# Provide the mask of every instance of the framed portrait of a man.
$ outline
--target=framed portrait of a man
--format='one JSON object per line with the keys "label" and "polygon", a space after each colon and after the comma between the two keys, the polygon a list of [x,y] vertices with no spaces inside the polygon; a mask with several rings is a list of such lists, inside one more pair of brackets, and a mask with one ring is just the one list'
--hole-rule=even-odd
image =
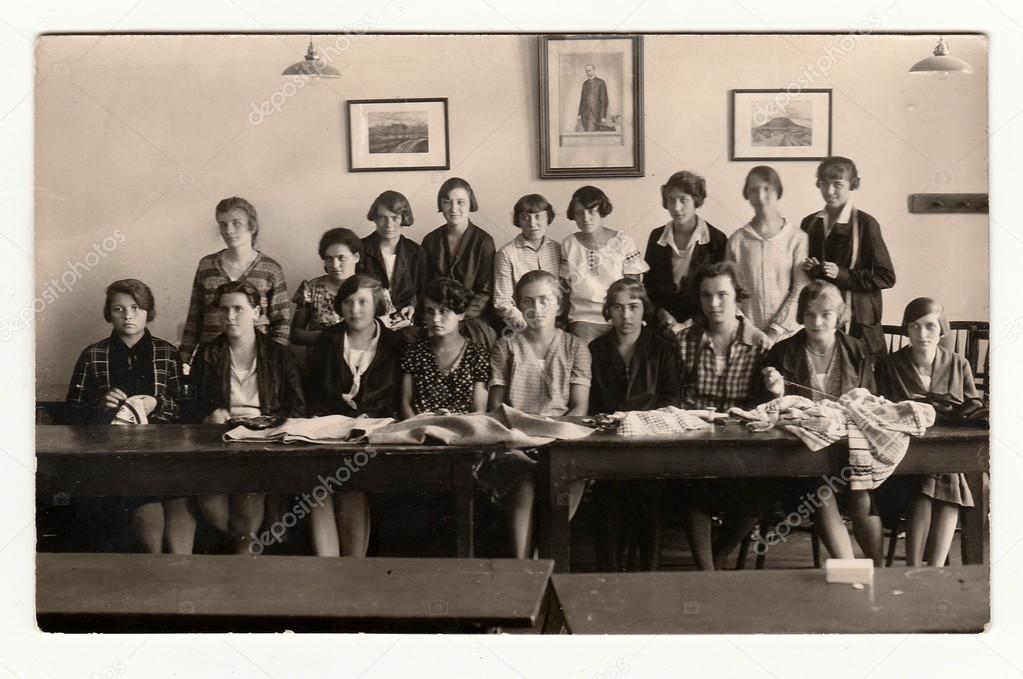
{"label": "framed portrait of a man", "polygon": [[643,177],[643,143],[642,36],[618,35],[559,35],[539,37],[540,127],[540,178],[579,177]]}

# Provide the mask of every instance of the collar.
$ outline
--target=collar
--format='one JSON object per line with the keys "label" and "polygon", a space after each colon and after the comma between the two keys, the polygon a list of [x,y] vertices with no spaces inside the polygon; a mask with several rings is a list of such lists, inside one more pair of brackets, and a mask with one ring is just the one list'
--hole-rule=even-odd
{"label": "collar", "polygon": [[832,223],[830,219],[828,211],[826,207],[817,213],[816,217],[821,219],[826,231],[829,231],[833,224],[850,224],[852,213],[854,207],[852,198],[851,197],[843,207],[837,219]]}
{"label": "collar", "polygon": [[759,240],[767,242],[778,238],[787,232],[791,227],[787,219],[783,217],[783,224],[778,233],[770,238],[765,238],[758,233],[752,226],[751,222],[747,222],[742,228],[747,234]]}
{"label": "collar", "polygon": [[[696,215],[696,224],[693,236],[690,240],[687,250],[692,250],[697,245],[705,245],[710,242],[710,233],[706,222],[701,216]],[[664,226],[660,237],[657,241],[657,245],[669,247],[676,254],[680,253],[674,238],[674,231],[672,223],[670,222]]]}
{"label": "collar", "polygon": [[112,351],[128,353],[135,353],[144,349],[146,345],[151,344],[151,336],[147,326],[142,337],[132,347],[128,347],[116,333],[112,331],[110,337],[110,342],[109,346]]}
{"label": "collar", "polygon": [[513,240],[514,246],[521,249],[529,249],[538,252],[547,245],[549,241],[546,236],[543,237],[539,246],[535,247],[526,240],[520,232]]}
{"label": "collar", "polygon": [[[756,343],[756,336],[757,330],[753,324],[752,325],[738,309],[736,315],[738,325],[734,333],[734,341],[753,347]],[[708,330],[706,322],[703,318],[698,321],[695,321],[690,331],[696,336],[698,344],[706,334]]]}

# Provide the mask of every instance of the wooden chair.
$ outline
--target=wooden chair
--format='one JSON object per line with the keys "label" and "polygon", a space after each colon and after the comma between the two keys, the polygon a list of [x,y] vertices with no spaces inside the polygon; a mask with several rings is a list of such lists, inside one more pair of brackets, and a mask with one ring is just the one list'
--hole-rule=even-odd
{"label": "wooden chair", "polygon": [[882,329],[884,336],[888,353],[894,353],[909,343],[908,337],[905,333],[902,325],[882,325]]}

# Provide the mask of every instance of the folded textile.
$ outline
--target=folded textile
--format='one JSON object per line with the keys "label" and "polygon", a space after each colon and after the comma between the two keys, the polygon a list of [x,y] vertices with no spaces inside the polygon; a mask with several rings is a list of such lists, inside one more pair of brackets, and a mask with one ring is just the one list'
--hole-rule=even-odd
{"label": "folded textile", "polygon": [[240,425],[223,434],[224,441],[274,441],[288,443],[299,442],[321,444],[357,443],[363,441],[370,432],[393,423],[393,418],[372,418],[361,416],[353,418],[341,415],[331,415],[314,418],[290,418],[277,427],[264,430],[252,430]]}
{"label": "folded textile", "polygon": [[810,450],[817,451],[845,439],[849,445],[850,488],[857,490],[877,488],[890,476],[907,451],[910,436],[922,436],[935,420],[935,409],[928,404],[915,401],[893,403],[862,388],[855,388],[836,401],[823,400],[816,403],[800,396],[783,396],[748,411],[737,408],[730,409],[731,414],[747,421],[747,426],[756,431],[765,431],[778,426],[799,437]]}
{"label": "folded textile", "polygon": [[375,430],[369,434],[369,443],[377,445],[390,444],[421,444],[431,440],[450,445],[479,446],[502,444],[518,448],[532,447],[544,445],[556,439],[576,439],[585,437],[594,432],[592,428],[542,417],[530,415],[503,404],[498,409],[486,414],[441,415],[423,414]]}
{"label": "folded textile", "polygon": [[620,436],[651,436],[675,434],[695,430],[711,428],[711,424],[693,411],[688,411],[672,406],[668,406],[657,410],[619,412],[614,413],[612,417],[621,420],[617,432]]}

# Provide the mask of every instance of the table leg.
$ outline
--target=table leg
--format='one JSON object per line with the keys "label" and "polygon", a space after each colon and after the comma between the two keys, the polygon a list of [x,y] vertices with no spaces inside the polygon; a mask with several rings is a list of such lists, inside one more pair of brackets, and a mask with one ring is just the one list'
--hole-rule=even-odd
{"label": "table leg", "polygon": [[567,456],[560,455],[556,442],[541,450],[541,462],[539,466],[538,483],[541,489],[541,525],[543,529],[539,545],[541,558],[549,558],[555,561],[554,569],[557,573],[570,571],[569,486],[570,479],[567,470]]}
{"label": "table leg", "polygon": [[989,488],[988,477],[986,473],[966,473],[967,482],[974,496],[975,506],[964,512],[962,541],[962,556],[964,564],[984,564],[984,547],[988,537],[988,498]]}

